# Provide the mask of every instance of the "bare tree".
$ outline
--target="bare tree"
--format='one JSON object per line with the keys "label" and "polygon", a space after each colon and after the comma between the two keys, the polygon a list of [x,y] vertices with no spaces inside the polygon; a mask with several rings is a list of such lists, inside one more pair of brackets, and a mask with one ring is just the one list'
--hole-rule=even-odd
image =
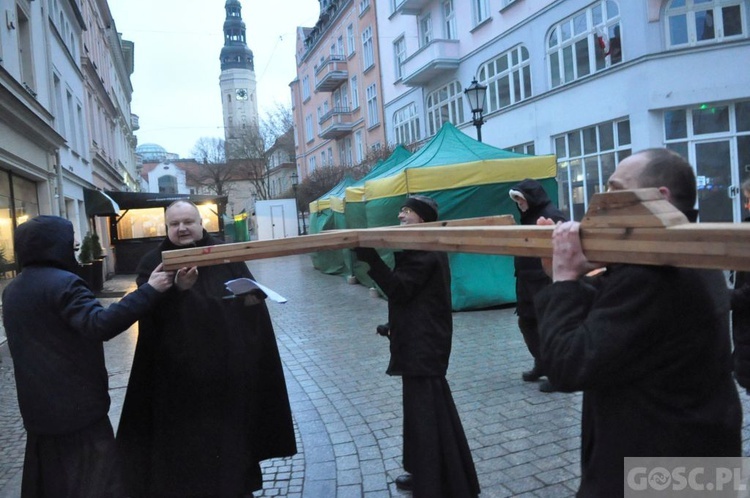
{"label": "bare tree", "polygon": [[192,151],[193,156],[197,162],[196,167],[186,171],[186,177],[189,182],[204,188],[218,195],[228,195],[231,190],[231,181],[236,178],[236,171],[225,161],[225,144],[223,139],[204,137],[197,141]]}
{"label": "bare tree", "polygon": [[232,140],[228,147],[227,153],[229,157],[229,162],[236,171],[238,176],[251,183],[258,199],[269,199],[268,159],[266,152],[265,142],[258,126],[248,126],[238,138]]}
{"label": "bare tree", "polygon": [[270,156],[273,147],[281,147],[289,151],[289,156],[294,158],[294,143],[293,134],[288,132],[293,128],[293,118],[290,107],[277,104],[258,125],[247,126],[238,137],[230,142],[227,153],[230,163],[236,170],[238,175],[252,184],[258,199],[270,199]]}
{"label": "bare tree", "polygon": [[307,206],[311,202],[321,197],[343,180],[346,176],[350,176],[354,180],[358,180],[368,173],[381,160],[383,160],[390,156],[394,147],[388,146],[375,150],[371,150],[363,161],[354,165],[325,166],[318,168],[301,183],[298,188],[298,197],[300,206]]}

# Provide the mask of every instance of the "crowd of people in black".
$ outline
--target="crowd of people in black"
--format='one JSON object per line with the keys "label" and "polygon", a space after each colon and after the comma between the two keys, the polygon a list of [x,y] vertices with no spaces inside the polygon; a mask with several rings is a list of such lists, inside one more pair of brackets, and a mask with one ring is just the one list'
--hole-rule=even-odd
{"label": "crowd of people in black", "polygon": [[[245,497],[262,488],[261,461],[296,454],[292,415],[274,331],[266,304],[255,296],[226,296],[225,281],[252,276],[243,262],[164,272],[161,251],[218,244],[203,228],[197,207],[188,201],[177,201],[166,209],[167,236],[160,247],[143,257],[138,269],[138,289],[105,309],[75,272],[74,230],[71,222],[56,216],[39,216],[17,226],[14,242],[22,272],[3,291],[3,318],[15,371],[19,404],[27,435],[21,498],[89,498]],[[731,290],[721,271],[634,264],[596,264],[582,250],[579,223],[567,221],[538,182],[527,179],[509,189],[523,224],[552,225],[552,260],[515,257],[518,325],[533,360],[533,368],[522,375],[525,382],[547,377],[540,390],[582,393],[580,497],[622,496],[624,457],[741,457],[742,411],[735,381],[750,390],[750,276],[738,271]],[[418,498],[474,498],[481,492],[470,448],[447,379],[453,329],[449,262],[446,253],[420,250],[396,251],[394,267],[389,267],[374,248],[356,248],[356,257],[369,265],[369,274],[388,299],[388,323],[377,330],[388,338],[390,358],[386,374],[403,377],[403,473],[395,484]],[[666,149],[647,149],[623,159],[607,182],[609,190],[655,188],[691,221],[696,221],[696,180],[693,168],[683,157]],[[140,319],[139,335],[117,435],[109,421],[108,379],[102,344]],[[427,195],[407,196],[397,218],[403,226],[439,220],[439,205]],[[741,186],[750,211],[750,180]]]}

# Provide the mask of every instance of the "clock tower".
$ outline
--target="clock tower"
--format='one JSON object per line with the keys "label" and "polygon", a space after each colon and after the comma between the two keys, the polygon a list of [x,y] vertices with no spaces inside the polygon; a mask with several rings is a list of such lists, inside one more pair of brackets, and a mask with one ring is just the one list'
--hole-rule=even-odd
{"label": "clock tower", "polygon": [[246,27],[241,15],[241,5],[239,0],[226,0],[225,6],[226,18],[223,28],[224,34],[224,44],[220,55],[221,67],[220,84],[224,123],[224,130],[227,149],[227,159],[231,159],[233,147],[249,132],[258,126],[258,112],[255,74],[254,70],[253,53],[248,47],[246,41]]}

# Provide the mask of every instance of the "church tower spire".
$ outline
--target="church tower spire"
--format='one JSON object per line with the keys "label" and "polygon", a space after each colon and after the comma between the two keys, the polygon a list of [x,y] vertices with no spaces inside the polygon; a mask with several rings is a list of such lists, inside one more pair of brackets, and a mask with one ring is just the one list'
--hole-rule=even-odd
{"label": "church tower spire", "polygon": [[246,26],[242,19],[240,0],[226,0],[225,4],[226,18],[223,25],[224,43],[220,56],[221,68],[220,83],[224,122],[224,130],[228,160],[233,157],[232,151],[239,146],[242,139],[254,134],[258,124],[258,116],[255,73],[254,68],[253,53],[247,45],[246,36]]}

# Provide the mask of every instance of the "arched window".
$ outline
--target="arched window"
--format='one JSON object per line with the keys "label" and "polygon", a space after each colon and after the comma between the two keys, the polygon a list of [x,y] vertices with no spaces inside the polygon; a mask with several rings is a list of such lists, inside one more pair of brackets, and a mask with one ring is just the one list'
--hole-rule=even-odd
{"label": "arched window", "polygon": [[177,182],[176,176],[166,175],[159,177],[158,181],[159,193],[176,194],[178,193]]}
{"label": "arched window", "polygon": [[620,14],[618,4],[612,0],[602,0],[566,19],[552,28],[547,39],[547,52],[549,57],[550,83],[553,88],[565,84],[607,68],[622,61]]}
{"label": "arched window", "polygon": [[435,135],[442,125],[448,121],[456,125],[460,124],[464,122],[464,109],[462,88],[459,82],[455,81],[431,93],[427,96],[426,103],[428,123],[427,123],[429,136]]}
{"label": "arched window", "polygon": [[532,94],[529,55],[528,50],[522,46],[518,46],[502,54],[496,58],[482,65],[479,70],[478,79],[488,87],[487,93],[486,112],[492,112],[530,97]]}
{"label": "arched window", "polygon": [[746,3],[741,0],[672,0],[667,7],[665,17],[668,43],[671,48],[719,42],[731,39],[746,37],[747,29],[744,25],[746,16],[745,7]]}
{"label": "arched window", "polygon": [[419,117],[417,111],[416,103],[410,103],[410,104],[396,111],[393,116],[394,134],[394,142],[398,144],[410,144],[419,141],[421,137],[419,125]]}

